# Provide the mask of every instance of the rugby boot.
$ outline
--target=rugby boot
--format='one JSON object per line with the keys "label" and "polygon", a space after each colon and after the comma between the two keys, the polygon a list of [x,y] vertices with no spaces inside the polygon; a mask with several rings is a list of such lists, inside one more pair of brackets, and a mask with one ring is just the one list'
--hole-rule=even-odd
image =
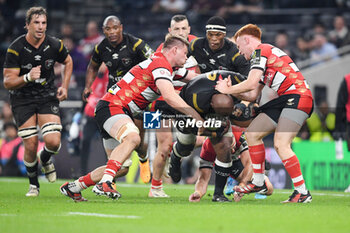
{"label": "rugby boot", "polygon": [[87,201],[87,199],[83,198],[81,194],[81,192],[75,193],[70,190],[69,187],[72,184],[68,182],[64,183],[60,188],[60,192],[64,195],[70,198],[75,202],[78,202]]}
{"label": "rugby boot", "polygon": [[311,203],[312,199],[312,197],[309,191],[308,190],[307,194],[302,194],[300,193],[296,190],[294,190],[294,191],[290,197],[286,200],[281,202],[282,203]]}

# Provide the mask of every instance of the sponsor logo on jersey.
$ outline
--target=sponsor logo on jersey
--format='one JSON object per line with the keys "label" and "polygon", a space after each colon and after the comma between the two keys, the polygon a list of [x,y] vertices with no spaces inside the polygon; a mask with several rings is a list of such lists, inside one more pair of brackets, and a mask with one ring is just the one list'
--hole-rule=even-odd
{"label": "sponsor logo on jersey", "polygon": [[112,54],[112,59],[118,59],[119,55],[117,53],[113,53],[115,54]]}
{"label": "sponsor logo on jersey", "polygon": [[27,52],[32,53],[32,50],[26,47],[23,48],[27,51]]}
{"label": "sponsor logo on jersey", "polygon": [[130,65],[132,61],[131,58],[122,58],[122,62],[125,66],[129,66]]}
{"label": "sponsor logo on jersey", "polygon": [[254,51],[251,56],[251,62],[253,65],[257,65],[260,64],[261,56],[261,51],[262,50],[258,49]]}
{"label": "sponsor logo on jersey", "polygon": [[215,60],[211,58],[210,60],[209,58],[209,62],[214,65],[216,62]]}
{"label": "sponsor logo on jersey", "polygon": [[120,49],[119,51],[121,51],[127,47],[126,45],[123,45]]}
{"label": "sponsor logo on jersey", "polygon": [[33,66],[32,67],[32,63],[31,65],[30,63],[26,65],[22,65],[21,67],[22,69],[26,69],[31,70]]}
{"label": "sponsor logo on jersey", "polygon": [[54,60],[53,59],[49,59],[45,61],[45,68],[49,70],[50,69],[52,68],[54,64]]}
{"label": "sponsor logo on jersey", "polygon": [[35,61],[40,61],[41,60],[41,56],[39,55],[35,55],[37,56],[34,56]]}
{"label": "sponsor logo on jersey", "polygon": [[226,54],[221,54],[216,57],[219,58],[226,56]]}
{"label": "sponsor logo on jersey", "polygon": [[49,46],[51,45],[47,45],[43,50],[44,52],[51,47]]}

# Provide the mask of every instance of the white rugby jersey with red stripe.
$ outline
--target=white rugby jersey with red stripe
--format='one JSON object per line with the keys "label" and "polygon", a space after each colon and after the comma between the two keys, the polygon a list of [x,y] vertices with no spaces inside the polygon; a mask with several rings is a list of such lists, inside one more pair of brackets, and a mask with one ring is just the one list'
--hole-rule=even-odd
{"label": "white rugby jersey with red stripe", "polygon": [[257,48],[252,55],[251,60],[251,69],[259,69],[264,72],[264,76],[262,76],[261,81],[262,82],[273,90],[276,91],[279,96],[289,94],[298,94],[303,95],[312,96],[309,86],[301,73],[296,65],[288,55],[280,49],[269,44],[260,44]]}
{"label": "white rugby jersey with red stripe", "polygon": [[117,83],[111,87],[101,100],[104,100],[110,102],[109,108],[119,107],[128,109],[132,114],[139,113],[147,107],[149,103],[151,103],[161,95],[155,83],[159,79],[165,79],[171,82],[180,80],[186,77],[188,71],[183,68],[174,71],[167,60],[161,52],[156,52],[148,59],[135,66]]}

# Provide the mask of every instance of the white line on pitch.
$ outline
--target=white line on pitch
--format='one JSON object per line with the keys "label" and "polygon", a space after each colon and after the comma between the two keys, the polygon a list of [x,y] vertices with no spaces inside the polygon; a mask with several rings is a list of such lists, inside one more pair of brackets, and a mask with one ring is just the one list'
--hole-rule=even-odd
{"label": "white line on pitch", "polygon": [[137,219],[141,218],[140,216],[126,215],[115,215],[107,214],[93,213],[77,212],[68,212],[68,215],[72,215],[89,216],[99,217],[114,218],[120,218],[133,219]]}

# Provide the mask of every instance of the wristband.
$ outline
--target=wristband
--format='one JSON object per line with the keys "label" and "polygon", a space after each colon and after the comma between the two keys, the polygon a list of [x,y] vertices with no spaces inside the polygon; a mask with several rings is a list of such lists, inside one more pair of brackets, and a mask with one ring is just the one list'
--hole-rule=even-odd
{"label": "wristband", "polygon": [[25,74],[23,75],[23,79],[25,83],[31,82],[32,80],[30,76],[30,73]]}

